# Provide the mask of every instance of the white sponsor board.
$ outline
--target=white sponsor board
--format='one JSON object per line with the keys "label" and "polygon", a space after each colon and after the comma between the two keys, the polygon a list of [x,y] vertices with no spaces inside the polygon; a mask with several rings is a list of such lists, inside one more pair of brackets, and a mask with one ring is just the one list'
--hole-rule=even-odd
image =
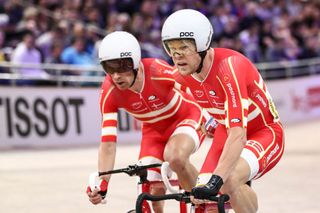
{"label": "white sponsor board", "polygon": [[[99,88],[43,88],[21,87],[0,87],[0,147],[18,146],[23,147],[31,145],[40,146],[70,145],[93,144],[98,145],[100,141],[101,123],[101,117],[99,109]],[[320,118],[320,76],[311,76],[307,77],[270,81],[266,83],[280,115],[281,120],[284,124]],[[118,118],[118,143],[139,143],[141,138],[140,123],[135,120],[124,111],[120,110]]]}
{"label": "white sponsor board", "polygon": [[310,76],[306,77],[302,77],[298,78],[286,79],[270,81],[266,83],[269,91],[275,103],[277,109],[280,115],[280,118],[283,123],[293,123],[301,121],[305,121],[313,119],[320,118],[320,76]]}
{"label": "white sponsor board", "polygon": [[[4,87],[0,87],[0,147],[7,146],[24,146],[33,145],[40,146],[61,145],[66,144],[70,145],[93,144],[99,144],[101,128],[101,115],[99,109],[99,88],[60,88]],[[119,114],[118,137],[120,143],[127,143],[139,141],[140,133],[140,125],[122,110]]]}

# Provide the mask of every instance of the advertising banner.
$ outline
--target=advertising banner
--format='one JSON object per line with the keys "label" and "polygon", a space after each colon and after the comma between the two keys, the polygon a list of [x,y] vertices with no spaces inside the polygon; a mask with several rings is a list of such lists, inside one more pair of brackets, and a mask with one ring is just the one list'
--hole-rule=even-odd
{"label": "advertising banner", "polygon": [[[101,115],[99,109],[99,88],[55,88],[15,87],[0,87],[0,146],[15,146],[34,145],[38,146],[59,145],[67,144],[72,145],[91,144],[99,144],[100,140],[101,122]],[[118,120],[119,143],[125,143],[138,142],[140,137],[140,124],[133,119],[125,112],[120,110]]]}
{"label": "advertising banner", "polygon": [[[100,144],[101,116],[99,109],[99,88],[61,88],[11,87],[0,87],[0,147],[26,147],[32,145],[39,147],[44,146],[95,144]],[[266,82],[269,91],[280,115],[281,120],[284,124],[310,120],[320,118],[320,76],[309,76],[309,77],[275,80]],[[141,124],[123,110],[120,110],[118,114],[118,144],[124,144],[139,143],[141,138]]]}
{"label": "advertising banner", "polygon": [[277,109],[280,115],[281,121],[284,123],[292,123],[314,119],[320,118],[320,76],[309,76],[305,77],[295,78],[290,79],[274,80],[266,83],[269,91],[270,92],[275,103]]}

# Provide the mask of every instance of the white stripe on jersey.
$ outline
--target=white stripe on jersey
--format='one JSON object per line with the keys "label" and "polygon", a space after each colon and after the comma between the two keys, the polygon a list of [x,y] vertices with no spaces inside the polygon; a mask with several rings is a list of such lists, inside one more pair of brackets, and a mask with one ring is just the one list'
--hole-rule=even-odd
{"label": "white stripe on jersey", "polygon": [[110,120],[116,120],[117,122],[117,112],[113,113],[104,113],[103,116],[103,121]]}
{"label": "white stripe on jersey", "polygon": [[248,119],[247,117],[243,117],[243,126],[247,127]]}
{"label": "white stripe on jersey", "polygon": [[224,115],[225,114],[225,110],[224,109],[210,108],[205,108],[205,111],[206,109],[209,113],[214,114]]}
{"label": "white stripe on jersey", "polygon": [[248,110],[249,102],[247,99],[241,99],[242,104],[243,108],[244,109]]}
{"label": "white stripe on jersey", "polygon": [[108,127],[103,127],[101,133],[102,136],[113,135],[117,135],[117,128],[113,126],[106,126]]}
{"label": "white stripe on jersey", "polygon": [[226,122],[224,121],[226,120],[218,119],[214,119],[221,124],[225,125]]}
{"label": "white stripe on jersey", "polygon": [[260,109],[261,108],[256,107],[256,109],[252,111],[252,112],[248,114],[248,121],[250,121],[257,117],[260,113],[262,113]]}

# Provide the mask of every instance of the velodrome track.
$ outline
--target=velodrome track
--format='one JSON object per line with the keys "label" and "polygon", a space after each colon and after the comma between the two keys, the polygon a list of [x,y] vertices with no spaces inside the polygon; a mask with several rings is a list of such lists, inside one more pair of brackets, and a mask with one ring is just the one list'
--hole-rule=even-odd
{"label": "velodrome track", "polygon": [[[115,175],[110,183],[108,205],[92,206],[87,199],[85,192],[88,174],[96,170],[97,147],[86,148],[43,150],[0,150],[0,213],[7,213],[122,213],[134,207],[135,189],[135,179],[124,175]],[[260,207],[259,213],[291,213],[295,212],[312,213],[318,213],[320,209],[319,195],[320,185],[320,120],[306,123],[286,126],[286,151],[280,163],[260,180],[254,181],[253,186],[259,195]],[[135,162],[138,151],[138,145],[131,146],[119,146],[117,155],[116,168],[124,167]],[[196,165],[200,166],[209,144],[205,144],[192,158]],[[166,212],[176,212],[176,202],[167,202]]]}

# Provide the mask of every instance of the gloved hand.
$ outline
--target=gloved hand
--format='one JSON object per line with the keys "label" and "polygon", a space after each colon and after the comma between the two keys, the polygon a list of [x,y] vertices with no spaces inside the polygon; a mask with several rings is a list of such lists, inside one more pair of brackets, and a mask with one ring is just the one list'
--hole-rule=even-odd
{"label": "gloved hand", "polygon": [[104,203],[105,203],[105,199],[107,192],[108,187],[108,183],[106,180],[102,179],[100,179],[98,173],[96,172],[94,173],[92,173],[89,177],[89,185],[87,188],[87,194],[89,198],[89,199],[93,204]]}
{"label": "gloved hand", "polygon": [[217,175],[212,175],[212,176],[210,179],[207,184],[199,186],[193,187],[192,192],[191,190],[191,195],[194,196],[195,199],[209,199],[209,197],[214,196],[216,196],[219,192],[223,184],[223,181],[221,177]]}
{"label": "gloved hand", "polygon": [[210,117],[206,122],[204,126],[207,134],[212,137],[213,137],[215,131],[219,123],[212,117]]}

